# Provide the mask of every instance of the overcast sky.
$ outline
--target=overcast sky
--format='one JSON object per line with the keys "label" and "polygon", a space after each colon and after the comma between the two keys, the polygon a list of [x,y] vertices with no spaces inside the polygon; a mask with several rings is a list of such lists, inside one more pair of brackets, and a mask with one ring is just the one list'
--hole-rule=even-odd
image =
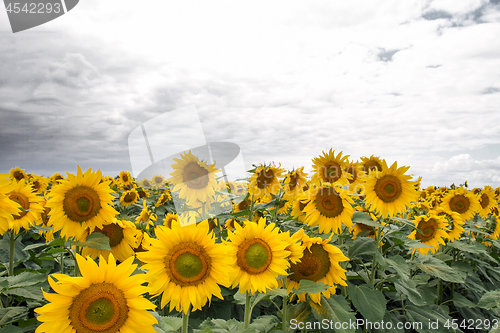
{"label": "overcast sky", "polygon": [[[38,27],[12,34],[5,9],[0,8],[0,173],[7,173],[12,167],[20,167],[29,172],[49,176],[55,172],[76,172],[76,167],[100,169],[107,175],[117,175],[120,170],[132,170],[127,138],[138,126],[166,112],[191,105],[197,108],[205,139],[210,142],[223,141],[239,145],[246,165],[273,161],[287,168],[311,167],[311,159],[331,148],[348,155],[354,160],[374,154],[399,165],[410,165],[410,173],[423,176],[423,185],[447,185],[467,182],[472,186],[500,186],[500,10],[500,0],[330,1],[116,1],[82,0],[75,8],[62,17]],[[170,129],[166,126],[163,133],[168,137]]]}

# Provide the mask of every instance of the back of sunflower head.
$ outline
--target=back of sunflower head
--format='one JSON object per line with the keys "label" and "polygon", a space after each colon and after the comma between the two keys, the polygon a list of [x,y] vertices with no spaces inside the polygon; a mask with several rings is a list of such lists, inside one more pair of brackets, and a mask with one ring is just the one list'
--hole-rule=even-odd
{"label": "back of sunflower head", "polygon": [[201,121],[195,106],[188,106],[161,114],[141,124],[130,133],[128,139],[128,145],[133,176],[146,187],[150,186],[155,189],[170,190],[173,204],[178,215],[181,226],[189,225],[216,215],[231,207],[231,200],[237,204],[242,201],[246,193],[239,192],[237,196],[230,191],[230,184],[242,180],[246,177],[245,165],[240,148],[237,144],[226,142],[208,142],[205,137]]}

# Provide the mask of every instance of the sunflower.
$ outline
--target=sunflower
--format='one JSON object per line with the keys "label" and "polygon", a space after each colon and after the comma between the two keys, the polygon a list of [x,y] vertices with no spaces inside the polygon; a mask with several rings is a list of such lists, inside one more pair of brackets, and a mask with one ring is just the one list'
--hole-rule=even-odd
{"label": "sunflower", "polygon": [[351,228],[352,224],[353,208],[354,202],[345,191],[342,191],[340,187],[328,183],[324,183],[319,187],[313,187],[299,196],[299,200],[303,203],[309,201],[302,211],[306,214],[304,222],[311,226],[319,225],[319,233],[327,233],[333,230],[336,233],[340,233],[342,229],[342,224]]}
{"label": "sunflower", "polygon": [[276,227],[274,223],[266,225],[266,219],[262,218],[256,223],[246,223],[244,228],[235,223],[235,232],[228,231],[228,248],[226,251],[232,262],[230,264],[234,269],[231,282],[233,287],[239,285],[240,293],[248,292],[252,294],[256,292],[266,293],[267,289],[278,288],[277,277],[280,275],[287,275],[286,269],[288,268],[289,264],[287,259],[292,253],[285,248],[291,245]]}
{"label": "sunflower", "polygon": [[301,201],[299,196],[293,201],[292,205],[291,216],[298,220],[299,221],[304,223],[305,221],[306,213],[305,215],[304,209],[311,200],[310,198],[304,199],[306,200]]}
{"label": "sunflower", "polygon": [[302,244],[302,239],[305,233],[302,228],[290,236],[290,231],[286,231],[285,233],[282,233],[290,244],[284,249],[291,252],[287,260],[292,264],[296,264],[300,262],[300,258],[303,256],[304,248]]}
{"label": "sunflower", "polygon": [[[42,227],[51,227],[49,216],[50,214],[50,208],[46,207],[47,200],[44,200],[40,202],[43,208],[43,210],[41,214],[39,219],[34,223]],[[53,229],[51,230],[39,230],[39,234],[43,236],[45,238],[46,242],[50,242],[54,240],[54,233]]]}
{"label": "sunflower", "polygon": [[111,221],[118,213],[112,206],[113,195],[112,197],[108,181],[102,182],[102,174],[100,170],[93,172],[89,169],[83,174],[79,165],[76,175],[68,173],[68,178],[60,181],[60,183],[52,188],[50,192],[50,197],[46,206],[51,209],[50,213],[54,231],[61,230],[61,236],[66,237],[74,237],[79,241],[83,241],[86,235],[86,229],[89,228],[91,233],[95,227],[102,228],[106,221]]}
{"label": "sunflower", "polygon": [[137,224],[144,223],[149,227],[149,225],[154,226],[154,223],[151,221],[155,221],[157,220],[157,216],[152,211],[147,204],[145,198],[143,201],[143,208],[138,216],[135,221]]}
{"label": "sunflower", "polygon": [[404,166],[397,169],[397,162],[394,162],[392,166],[388,168],[386,163],[382,160],[382,171],[378,172],[371,172],[366,181],[366,205],[371,207],[371,209],[376,210],[380,213],[382,217],[391,217],[399,213],[405,212],[407,207],[412,202],[417,200],[419,193],[414,186],[415,182],[411,181],[412,176],[404,173],[410,168]]}
{"label": "sunflower", "polygon": [[[407,237],[420,242],[427,245],[433,246],[433,248],[418,248],[418,250],[422,255],[426,255],[430,251],[434,254],[439,247],[439,244],[445,245],[444,239],[448,238],[446,229],[448,224],[447,219],[443,216],[439,216],[435,214],[429,214],[429,216],[425,215],[421,215],[415,218],[414,222],[416,227],[419,231],[415,230]],[[417,247],[413,251],[417,250]]]}
{"label": "sunflower", "polygon": [[117,182],[122,186],[125,186],[131,184],[133,180],[132,175],[131,177],[130,172],[123,170],[121,171],[120,171]]}
{"label": "sunflower", "polygon": [[182,228],[170,229],[159,225],[155,230],[158,239],[150,239],[150,244],[145,244],[147,252],[137,253],[137,258],[146,264],[141,267],[147,271],[146,276],[152,295],[157,296],[162,294],[161,303],[161,309],[170,302],[170,312],[174,309],[187,313],[191,304],[194,310],[200,310],[208,301],[210,305],[212,295],[223,299],[219,285],[229,286],[227,267],[231,264],[225,244],[215,243],[214,234],[208,232],[208,223],[204,222],[197,225],[193,224]]}
{"label": "sunflower", "polygon": [[171,229],[176,227],[180,227],[180,225],[179,216],[175,213],[167,213],[165,216],[164,220],[163,218],[163,225]]}
{"label": "sunflower", "polygon": [[165,204],[169,201],[172,200],[172,196],[167,192],[163,192],[155,204],[155,207],[159,207]]}
{"label": "sunflower", "polygon": [[349,155],[342,156],[342,151],[335,156],[335,151],[330,148],[329,152],[322,152],[324,156],[320,156],[312,159],[313,165],[313,169],[314,173],[311,180],[313,182],[321,182],[332,183],[339,182],[340,184],[349,185],[348,174],[344,171],[348,164],[348,160]]}
{"label": "sunflower", "polygon": [[120,204],[125,207],[128,206],[129,206],[137,202],[140,196],[138,192],[135,188],[133,188],[129,190],[123,192],[121,197],[120,198]]}
{"label": "sunflower", "polygon": [[225,221],[224,226],[225,229],[233,231],[235,228],[235,224],[239,224],[242,228],[247,223],[251,223],[247,220],[241,220],[237,218],[230,218]]}
{"label": "sunflower", "polygon": [[23,179],[26,180],[28,179],[28,175],[24,172],[24,169],[19,169],[21,168],[17,167],[10,170],[10,178],[15,181],[19,181]]}
{"label": "sunflower", "polygon": [[[160,187],[164,184],[165,180],[165,178],[161,175],[154,175],[152,179],[152,183],[153,187],[159,188]],[[143,186],[146,187],[148,186]]]}
{"label": "sunflower", "polygon": [[152,183],[151,181],[147,179],[144,179],[139,182],[139,185],[144,188],[148,188],[152,187]]}
{"label": "sunflower", "polygon": [[447,210],[450,210],[459,213],[461,217],[464,222],[472,218],[476,213],[480,211],[481,206],[477,197],[471,192],[464,188],[461,187],[454,190],[451,190],[442,200],[441,206]]}
{"label": "sunflower", "polygon": [[38,194],[43,194],[47,188],[49,183],[49,179],[41,176],[36,175],[32,175],[30,179],[30,184],[32,188],[32,191]]}
{"label": "sunflower", "polygon": [[138,188],[136,189],[139,195],[139,198],[144,199],[142,198],[146,198],[150,196],[150,194],[148,190],[144,188]]}
{"label": "sunflower", "polygon": [[348,180],[349,182],[349,189],[354,193],[359,193],[364,194],[364,184],[367,173],[363,169],[363,165],[358,162],[350,162],[345,169],[345,172],[349,175],[351,175]]}
{"label": "sunflower", "polygon": [[463,222],[460,216],[457,212],[448,211],[441,207],[435,209],[434,213],[440,216],[444,216],[448,221],[448,226],[447,230],[446,230],[449,242],[453,242],[455,240],[460,240],[461,234],[465,231],[462,225],[466,222]]}
{"label": "sunflower", "polygon": [[197,201],[204,203],[212,201],[215,194],[215,189],[218,183],[214,174],[221,171],[214,168],[214,165],[207,165],[207,163],[200,160],[190,152],[183,154],[180,159],[174,158],[175,163],[171,167],[175,170],[170,175],[169,183],[175,184],[174,185],[173,191],[179,191],[179,197],[187,199],[187,205],[195,206]]}
{"label": "sunflower", "polygon": [[491,212],[492,208],[498,206],[498,203],[495,197],[493,190],[490,186],[485,186],[483,190],[478,193],[479,202],[481,207],[479,210],[479,216],[480,214],[483,218],[487,218]]}
{"label": "sunflower", "polygon": [[270,199],[272,195],[276,195],[279,191],[281,187],[280,178],[282,178],[285,171],[282,167],[280,163],[279,166],[275,166],[274,162],[268,166],[263,164],[255,169],[254,174],[250,178],[249,183],[249,187],[248,192],[253,195],[253,200],[255,200],[266,197]]}
{"label": "sunflower", "polygon": [[[331,236],[324,240],[319,237],[312,238],[303,233],[302,238],[302,245],[304,248],[303,255],[301,258],[300,263],[292,264],[290,268],[291,273],[287,279],[287,290],[290,294],[293,288],[299,289],[301,280],[307,280],[315,282],[321,281],[330,287],[322,293],[309,294],[312,301],[318,304],[321,302],[321,295],[329,298],[331,294],[335,294],[336,285],[347,286],[346,279],[346,270],[341,267],[339,263],[345,261],[349,260],[340,249],[330,244]],[[306,293],[297,295],[300,302],[306,302]]]}
{"label": "sunflower", "polygon": [[307,184],[307,173],[304,172],[304,166],[295,170],[290,171],[286,176],[284,180],[284,187],[285,193],[283,194],[283,198],[289,200],[293,200],[296,196],[304,191],[304,188]]}
{"label": "sunflower", "polygon": [[383,164],[385,164],[386,163],[384,159],[380,159],[380,157],[372,155],[373,156],[367,157],[361,157],[362,162],[361,163],[363,167],[363,171],[365,171],[368,175],[372,170],[380,171],[378,172],[383,171]]}
{"label": "sunflower", "polygon": [[148,310],[153,310],[157,307],[141,295],[149,291],[147,287],[140,285],[145,282],[143,274],[130,275],[135,271],[136,266],[132,257],[117,266],[114,257],[110,254],[108,263],[100,256],[99,266],[90,258],[85,259],[77,253],[76,258],[82,277],[72,277],[62,274],[52,274],[48,280],[51,287],[57,293],[48,293],[44,292],[44,296],[50,303],[35,309],[36,313],[41,314],[36,318],[43,323],[36,329],[36,333],[46,332],[70,333],[75,332],[82,333],[103,332],[131,333],[135,332],[156,333],[153,325],[159,323]]}
{"label": "sunflower", "polygon": [[60,180],[62,180],[65,178],[59,173],[54,173],[50,178],[50,180],[53,186],[55,185],[53,184],[58,184]]}
{"label": "sunflower", "polygon": [[6,177],[10,176],[6,174],[0,174],[0,235],[2,235],[9,229],[9,225],[14,219],[14,215],[19,214],[22,208],[19,203],[10,199],[9,194],[12,190],[16,188],[16,184]]}
{"label": "sunflower", "polygon": [[101,250],[84,247],[82,250],[83,257],[90,256],[95,259],[102,255],[107,261],[109,256],[112,252],[116,259],[122,262],[134,255],[133,249],[139,246],[139,240],[140,232],[132,222],[124,220],[115,219],[110,223],[105,225],[101,228],[95,228],[94,233],[101,233],[105,235],[109,238],[109,243],[112,251],[106,250]]}
{"label": "sunflower", "polygon": [[11,200],[19,204],[24,209],[13,216],[13,220],[9,221],[9,229],[14,231],[17,235],[21,229],[29,230],[30,226],[35,224],[43,211],[43,204],[42,206],[43,197],[38,196],[34,193],[32,191],[31,185],[26,183],[24,179],[20,179],[8,195]]}

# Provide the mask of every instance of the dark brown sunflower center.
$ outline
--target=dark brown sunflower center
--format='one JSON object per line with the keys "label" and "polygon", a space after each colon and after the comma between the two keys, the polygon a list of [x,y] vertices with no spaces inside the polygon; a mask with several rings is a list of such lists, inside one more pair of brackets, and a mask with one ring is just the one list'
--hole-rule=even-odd
{"label": "dark brown sunflower center", "polygon": [[114,285],[109,283],[99,283],[90,285],[87,289],[82,290],[73,300],[72,304],[69,309],[69,314],[71,325],[78,333],[93,333],[97,332],[104,333],[113,333],[118,331],[125,323],[128,317],[129,308],[124,293]]}
{"label": "dark brown sunflower center", "polygon": [[209,174],[208,170],[195,162],[189,162],[184,168],[182,173],[183,175],[183,180],[189,188],[198,189],[202,189],[206,187],[209,182],[208,174]]}
{"label": "dark brown sunflower center", "polygon": [[489,198],[487,194],[483,193],[480,200],[481,207],[484,209],[489,205]]}
{"label": "dark brown sunflower center", "polygon": [[211,260],[205,249],[201,246],[197,244],[189,242],[184,242],[178,244],[172,248],[165,258],[165,267],[169,276],[175,283],[184,287],[198,285],[202,283],[210,273],[211,269]]}
{"label": "dark brown sunflower center", "polygon": [[330,162],[322,166],[322,175],[323,181],[332,183],[337,181],[341,176],[341,166],[336,162]]}
{"label": "dark brown sunflower center", "polygon": [[304,249],[304,254],[302,258],[300,263],[291,264],[291,269],[292,275],[290,275],[290,279],[296,282],[299,282],[304,279],[309,280],[316,282],[321,279],[325,277],[329,271],[331,266],[330,259],[328,253],[321,244],[312,244],[309,251],[309,249]]}
{"label": "dark brown sunflower center", "polygon": [[257,177],[257,185],[259,189],[264,189],[272,183],[275,177],[274,174],[273,170],[268,168],[269,169],[264,169],[260,171]]}
{"label": "dark brown sunflower center", "polygon": [[360,230],[360,232],[367,231],[369,232],[369,236],[375,235],[375,231],[374,227],[361,223],[356,223],[357,228],[361,229]]}
{"label": "dark brown sunflower center", "polygon": [[357,174],[356,169],[354,166],[349,166],[346,168],[346,172],[351,174],[352,175],[352,179],[349,179],[350,184],[355,182],[357,178]]}
{"label": "dark brown sunflower center", "polygon": [[449,205],[451,210],[459,213],[460,214],[467,212],[470,206],[470,203],[468,198],[463,195],[456,195],[450,200]]}
{"label": "dark brown sunflower center", "polygon": [[19,181],[25,178],[25,176],[23,172],[19,171],[14,171],[13,175],[16,180]]}
{"label": "dark brown sunflower center", "polygon": [[41,184],[40,182],[36,180],[37,181],[33,181],[32,183],[32,187],[34,191],[39,191],[41,188]]}
{"label": "dark brown sunflower center", "polygon": [[123,174],[125,175],[122,175],[122,179],[124,183],[125,181],[125,183],[129,181],[129,178],[127,174]]}
{"label": "dark brown sunflower center", "polygon": [[114,247],[121,243],[121,242],[124,238],[124,235],[123,230],[118,224],[112,223],[110,224],[104,225],[102,229],[101,228],[97,228],[96,227],[95,232],[99,232],[105,234],[109,239],[110,247]]}
{"label": "dark brown sunflower center", "polygon": [[289,189],[291,191],[293,191],[298,184],[299,177],[296,172],[290,176]]}
{"label": "dark brown sunflower center", "polygon": [[341,214],[344,208],[343,204],[342,199],[339,194],[335,190],[335,189],[331,187],[322,187],[318,192],[316,196],[315,205],[317,210],[324,216],[329,218],[333,218]]}
{"label": "dark brown sunflower center", "polygon": [[268,267],[272,261],[272,253],[271,249],[267,243],[260,239],[256,238],[254,239],[247,240],[239,245],[237,253],[237,265],[243,270],[250,274],[258,274],[264,272]]}
{"label": "dark brown sunflower center", "polygon": [[378,198],[387,204],[396,200],[401,196],[402,192],[402,187],[401,180],[395,176],[391,175],[386,175],[378,179],[375,185],[375,192]]}
{"label": "dark brown sunflower center", "polygon": [[127,193],[124,197],[124,202],[127,203],[131,203],[135,201],[137,197],[136,193],[134,192],[131,192]]}
{"label": "dark brown sunflower center", "polygon": [[421,232],[422,233],[417,232],[416,235],[416,239],[422,241],[428,241],[433,239],[438,229],[437,222],[434,218],[432,218],[427,221],[420,221],[418,227],[418,228]]}
{"label": "dark brown sunflower center", "polygon": [[98,193],[92,188],[85,186],[76,186],[68,191],[65,195],[63,202],[63,209],[68,218],[77,222],[83,222],[91,219],[96,216],[101,208],[100,205],[100,199]]}
{"label": "dark brown sunflower center", "polygon": [[370,160],[366,162],[363,167],[363,170],[368,173],[368,172],[373,170],[382,171],[382,167],[377,161],[373,160]]}
{"label": "dark brown sunflower center", "polygon": [[142,182],[142,186],[145,187],[151,187],[151,183],[147,180],[143,180]]}
{"label": "dark brown sunflower center", "polygon": [[12,217],[15,219],[20,219],[25,216],[28,212],[29,206],[29,199],[24,195],[20,193],[12,193],[9,197],[12,201],[16,202],[22,207],[23,211],[18,211],[20,212]]}
{"label": "dark brown sunflower center", "polygon": [[156,184],[161,184],[163,181],[162,177],[156,176],[154,177],[153,178],[153,182]]}

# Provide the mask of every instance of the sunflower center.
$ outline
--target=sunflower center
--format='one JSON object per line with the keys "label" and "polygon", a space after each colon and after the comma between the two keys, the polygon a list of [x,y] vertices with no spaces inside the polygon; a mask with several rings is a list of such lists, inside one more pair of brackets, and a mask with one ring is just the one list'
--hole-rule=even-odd
{"label": "sunflower center", "polygon": [[489,204],[489,199],[488,195],[487,195],[483,193],[481,197],[480,203],[482,208],[485,209]]}
{"label": "sunflower center", "polygon": [[339,164],[335,162],[331,162],[323,166],[323,181],[332,183],[336,181],[340,178],[341,174],[341,168]]}
{"label": "sunflower center", "polygon": [[136,199],[136,194],[133,192],[129,192],[131,193],[127,193],[124,197],[124,202],[129,203],[131,203],[135,201]]}
{"label": "sunflower center", "polygon": [[382,167],[378,162],[373,160],[369,160],[364,164],[363,169],[366,172],[372,171],[373,170],[382,171]]}
{"label": "sunflower center", "polygon": [[322,187],[316,196],[316,209],[324,216],[329,218],[333,218],[341,214],[344,208],[343,204],[342,199],[338,193],[331,187]]}
{"label": "sunflower center", "polygon": [[90,285],[87,289],[82,290],[73,300],[72,304],[69,309],[69,318],[74,329],[79,333],[93,333],[97,332],[106,333],[113,333],[118,331],[125,323],[128,317],[129,308],[124,293],[114,285],[109,283],[99,283]]}
{"label": "sunflower center", "polygon": [[298,185],[298,181],[299,179],[298,175],[296,173],[290,176],[289,189],[291,191],[293,191],[296,186]]}
{"label": "sunflower center", "polygon": [[331,266],[330,259],[328,253],[321,244],[312,244],[310,249],[306,249],[300,263],[291,264],[291,269],[292,275],[290,275],[290,279],[296,282],[299,282],[304,279],[309,280],[316,282],[321,279],[325,277],[329,271]]}
{"label": "sunflower center", "polygon": [[23,179],[24,179],[24,174],[22,172],[18,171],[14,171],[13,175],[16,180],[19,181]]}
{"label": "sunflower center", "polygon": [[190,162],[183,168],[183,180],[188,187],[195,189],[202,189],[206,187],[209,182],[208,174],[208,170],[195,162]]}
{"label": "sunflower center", "polygon": [[416,239],[422,241],[428,241],[433,239],[437,231],[437,221],[433,218],[432,218],[427,221],[421,221],[419,224],[418,228],[422,233],[417,232],[416,235]]}
{"label": "sunflower center", "polygon": [[156,184],[160,184],[164,181],[163,180],[161,177],[157,176],[153,178],[153,182]]}
{"label": "sunflower center", "polygon": [[346,172],[351,174],[352,175],[352,179],[349,179],[350,184],[351,183],[354,183],[356,181],[357,177],[357,175],[356,170],[354,166],[350,166],[346,168]]}
{"label": "sunflower center", "polygon": [[239,245],[239,248],[237,252],[237,263],[240,268],[250,274],[258,274],[263,272],[267,269],[270,264],[272,260],[272,253],[271,249],[267,243],[260,239],[257,238],[246,241]]}
{"label": "sunflower center", "polygon": [[263,189],[267,188],[273,181],[274,177],[274,173],[272,169],[266,169],[268,170],[264,170],[260,171],[257,177],[257,184],[258,188]]}
{"label": "sunflower center", "polygon": [[92,188],[85,186],[76,186],[68,191],[65,196],[63,202],[63,209],[68,218],[77,222],[82,222],[87,221],[96,216],[101,208],[100,205],[100,199],[98,193]]}
{"label": "sunflower center", "polygon": [[211,265],[211,259],[203,247],[197,244],[184,242],[176,245],[165,258],[165,263],[168,275],[175,283],[184,287],[201,284],[210,273]]}
{"label": "sunflower center", "polygon": [[468,198],[462,195],[455,195],[450,201],[449,205],[451,210],[452,210],[461,214],[465,213],[469,209],[470,203]]}
{"label": "sunflower center", "polygon": [[401,180],[395,176],[391,175],[386,175],[377,180],[375,187],[375,192],[378,198],[387,204],[396,200],[401,196],[402,192],[402,187]]}
{"label": "sunflower center", "polygon": [[123,230],[118,224],[112,223],[110,224],[104,225],[102,229],[98,228],[95,229],[95,232],[99,232],[105,234],[109,239],[110,247],[114,247],[121,243],[121,242],[124,238],[124,235]]}
{"label": "sunflower center", "polygon": [[29,202],[28,198],[24,195],[20,193],[12,193],[9,197],[12,201],[16,202],[22,207],[23,211],[21,211],[17,214],[12,216],[15,219],[20,219],[25,216],[28,212],[29,206]]}

